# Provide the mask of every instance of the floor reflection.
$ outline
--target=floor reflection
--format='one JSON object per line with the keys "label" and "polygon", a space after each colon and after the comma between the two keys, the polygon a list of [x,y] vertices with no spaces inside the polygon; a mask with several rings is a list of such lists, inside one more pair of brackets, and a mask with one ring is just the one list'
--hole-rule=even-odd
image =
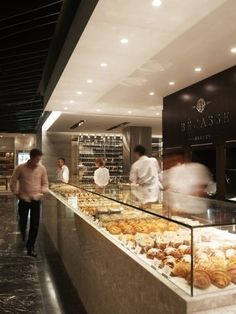
{"label": "floor reflection", "polygon": [[[61,262],[54,248],[49,245],[50,241],[45,233],[43,226],[40,226],[40,231],[37,245],[38,257],[35,259],[26,255],[24,244],[22,242],[18,231],[17,218],[17,206],[15,198],[9,195],[0,195],[0,295],[0,314],[8,313],[15,314],[21,313],[48,314],[75,314],[86,313],[76,296],[65,273]],[[62,284],[57,277],[64,279]]]}

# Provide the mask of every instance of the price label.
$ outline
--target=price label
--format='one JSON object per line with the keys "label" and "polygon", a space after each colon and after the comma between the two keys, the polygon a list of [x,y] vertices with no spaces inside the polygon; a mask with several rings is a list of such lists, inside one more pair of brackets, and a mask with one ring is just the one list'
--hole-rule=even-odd
{"label": "price label", "polygon": [[137,254],[140,254],[142,249],[138,244],[135,248],[135,251],[133,251]]}
{"label": "price label", "polygon": [[165,275],[167,277],[169,277],[172,271],[172,267],[171,269],[170,267],[166,265],[167,266],[164,266],[162,270],[164,276]]}
{"label": "price label", "polygon": [[68,204],[72,207],[76,208],[77,210],[78,206],[77,197],[71,196],[69,197],[68,198]]}
{"label": "price label", "polygon": [[160,267],[161,263],[161,261],[155,258],[153,260],[153,264],[156,269],[158,269]]}
{"label": "price label", "polygon": [[134,248],[134,245],[132,241],[128,241],[127,246],[128,249],[131,250]]}

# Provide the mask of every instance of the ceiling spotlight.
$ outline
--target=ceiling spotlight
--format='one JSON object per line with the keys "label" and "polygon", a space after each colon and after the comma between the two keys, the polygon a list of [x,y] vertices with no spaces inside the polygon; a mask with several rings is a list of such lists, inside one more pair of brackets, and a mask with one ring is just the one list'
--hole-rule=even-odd
{"label": "ceiling spotlight", "polygon": [[101,112],[101,109],[96,109],[97,112]]}
{"label": "ceiling spotlight", "polygon": [[128,111],[128,114],[132,114],[132,111]]}
{"label": "ceiling spotlight", "polygon": [[101,63],[100,66],[104,68],[107,67],[107,63]]}
{"label": "ceiling spotlight", "polygon": [[230,52],[232,53],[236,53],[236,47],[232,47],[234,48],[231,48]]}
{"label": "ceiling spotlight", "polygon": [[92,79],[88,79],[87,82],[88,83],[90,84],[94,82],[93,81]]}
{"label": "ceiling spotlight", "polygon": [[169,84],[170,85],[175,85],[175,82],[174,81],[170,81]]}
{"label": "ceiling spotlight", "polygon": [[82,91],[78,91],[76,92],[78,95],[82,95]]}
{"label": "ceiling spotlight", "polygon": [[125,44],[129,43],[128,42],[128,39],[126,38],[122,38],[120,41],[120,43]]}
{"label": "ceiling spotlight", "polygon": [[71,131],[73,129],[75,129],[80,126],[84,124],[86,121],[84,120],[80,120],[80,121],[76,123],[70,127]]}
{"label": "ceiling spotlight", "polygon": [[76,102],[74,100],[70,100],[69,102],[70,104],[74,104]]}
{"label": "ceiling spotlight", "polygon": [[149,92],[150,97],[151,96],[154,96],[155,94],[155,92]]}
{"label": "ceiling spotlight", "polygon": [[68,110],[68,107],[64,107],[64,110]]}
{"label": "ceiling spotlight", "polygon": [[160,113],[158,112],[155,114],[158,116],[160,116]]}
{"label": "ceiling spotlight", "polygon": [[197,67],[193,70],[196,72],[201,72],[202,70],[202,68],[201,67]]}
{"label": "ceiling spotlight", "polygon": [[152,2],[152,6],[157,7],[162,5],[162,1],[160,0],[153,0]]}

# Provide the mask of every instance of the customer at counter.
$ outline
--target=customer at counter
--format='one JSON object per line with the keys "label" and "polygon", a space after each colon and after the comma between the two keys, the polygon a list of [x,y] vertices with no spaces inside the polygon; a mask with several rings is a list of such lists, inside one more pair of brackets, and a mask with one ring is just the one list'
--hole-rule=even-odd
{"label": "customer at counter", "polygon": [[96,185],[100,188],[103,188],[108,185],[110,178],[109,170],[105,167],[105,163],[104,159],[100,158],[98,158],[95,160],[95,164],[98,169],[94,171],[94,181]]}
{"label": "customer at counter", "polygon": [[136,160],[133,164],[131,168],[130,175],[130,179],[133,188],[133,192],[140,201],[144,204],[150,202],[155,202],[158,200],[159,190],[159,182],[157,162],[158,161],[154,162],[154,159],[146,156],[146,151],[145,147],[141,145],[137,145],[134,149],[134,155]]}
{"label": "customer at counter", "polygon": [[65,159],[61,157],[62,158],[58,158],[57,162],[56,177],[56,181],[60,181],[66,183],[70,182],[69,181],[69,169],[65,164]]}

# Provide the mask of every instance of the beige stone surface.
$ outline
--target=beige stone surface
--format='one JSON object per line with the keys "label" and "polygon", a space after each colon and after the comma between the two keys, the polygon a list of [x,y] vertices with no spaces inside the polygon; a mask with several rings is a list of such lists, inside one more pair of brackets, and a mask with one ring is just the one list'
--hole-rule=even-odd
{"label": "beige stone surface", "polygon": [[150,271],[148,271],[103,235],[95,228],[87,222],[79,215],[49,194],[43,205],[43,221],[55,246],[59,253],[70,277],[88,313],[89,314],[155,314],[159,313],[164,314],[180,314],[191,313],[208,314],[217,313],[215,308],[225,306],[231,310],[230,306],[236,303],[236,296],[234,292],[214,294],[198,297],[191,297],[170,283],[160,275],[155,277]]}

